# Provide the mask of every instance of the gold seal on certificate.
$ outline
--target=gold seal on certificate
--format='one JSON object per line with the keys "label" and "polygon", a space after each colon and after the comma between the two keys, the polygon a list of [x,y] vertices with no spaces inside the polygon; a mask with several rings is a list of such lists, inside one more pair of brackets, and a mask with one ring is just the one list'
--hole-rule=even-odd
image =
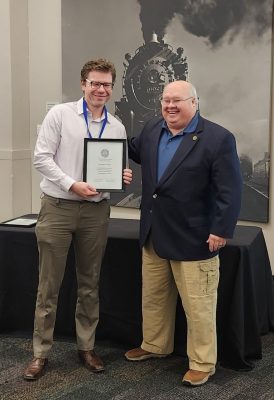
{"label": "gold seal on certificate", "polygon": [[84,138],[84,159],[83,180],[96,188],[97,191],[118,192],[125,192],[125,186],[123,180],[123,171],[126,167],[126,139],[94,139]]}

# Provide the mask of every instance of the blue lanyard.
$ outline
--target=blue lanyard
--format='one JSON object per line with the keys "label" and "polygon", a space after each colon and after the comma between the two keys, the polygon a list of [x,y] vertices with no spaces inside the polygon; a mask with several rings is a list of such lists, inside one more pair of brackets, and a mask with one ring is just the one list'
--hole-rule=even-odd
{"label": "blue lanyard", "polygon": [[[87,103],[85,99],[83,97],[83,112],[87,127],[88,134],[91,139],[92,139],[92,137],[91,133],[89,129],[87,110]],[[105,105],[104,108],[104,115],[105,115],[101,129],[99,135],[99,139],[100,139],[104,131],[107,121],[107,109]]]}

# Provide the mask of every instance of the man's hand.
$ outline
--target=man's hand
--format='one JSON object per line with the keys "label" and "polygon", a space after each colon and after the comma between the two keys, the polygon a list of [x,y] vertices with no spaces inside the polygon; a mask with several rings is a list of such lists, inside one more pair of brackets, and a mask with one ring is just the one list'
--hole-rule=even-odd
{"label": "man's hand", "polygon": [[123,180],[125,184],[130,184],[132,180],[132,170],[130,169],[124,169],[123,172]]}
{"label": "man's hand", "polygon": [[210,252],[216,251],[225,246],[226,244],[226,239],[212,234],[210,234],[208,238],[207,243],[209,244],[209,248]]}
{"label": "man's hand", "polygon": [[71,191],[79,196],[83,198],[89,199],[89,198],[98,194],[99,194],[94,187],[85,182],[76,182],[70,187],[70,191]]}

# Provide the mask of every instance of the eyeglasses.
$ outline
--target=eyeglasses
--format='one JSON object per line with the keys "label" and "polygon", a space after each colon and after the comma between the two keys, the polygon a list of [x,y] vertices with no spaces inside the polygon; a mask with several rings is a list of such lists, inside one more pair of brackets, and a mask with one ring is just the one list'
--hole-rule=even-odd
{"label": "eyeglasses", "polygon": [[160,99],[160,101],[163,106],[167,106],[171,104],[171,103],[175,105],[177,105],[190,99],[193,99],[193,96],[192,96],[190,97],[189,97],[185,99],[181,99],[177,98],[173,99]]}
{"label": "eyeglasses", "polygon": [[113,83],[103,82],[91,81],[88,79],[86,79],[86,81],[92,88],[96,89],[100,89],[102,85],[104,88],[104,89],[108,90],[112,89],[114,85]]}

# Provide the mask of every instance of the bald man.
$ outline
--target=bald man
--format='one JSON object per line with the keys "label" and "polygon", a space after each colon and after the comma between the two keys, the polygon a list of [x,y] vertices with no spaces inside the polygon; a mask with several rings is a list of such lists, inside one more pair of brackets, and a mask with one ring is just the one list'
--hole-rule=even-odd
{"label": "bald man", "polygon": [[187,353],[189,360],[189,369],[181,379],[184,384],[194,386],[202,385],[214,374],[217,358],[216,317],[217,291],[219,276],[219,249],[226,245],[227,239],[232,237],[240,210],[242,182],[234,135],[224,128],[200,116],[196,91],[193,85],[184,81],[176,81],[167,85],[164,89],[161,101],[162,107],[162,117],[155,117],[146,124],[138,137],[132,138],[129,144],[129,153],[131,158],[142,166],[142,196],[140,230],[140,243],[142,247],[143,259],[142,271],[143,275],[142,309],[143,315],[143,340],[141,347],[128,351],[124,356],[131,361],[138,361],[153,358],[165,357],[173,352],[176,303],[179,292],[187,320]]}

